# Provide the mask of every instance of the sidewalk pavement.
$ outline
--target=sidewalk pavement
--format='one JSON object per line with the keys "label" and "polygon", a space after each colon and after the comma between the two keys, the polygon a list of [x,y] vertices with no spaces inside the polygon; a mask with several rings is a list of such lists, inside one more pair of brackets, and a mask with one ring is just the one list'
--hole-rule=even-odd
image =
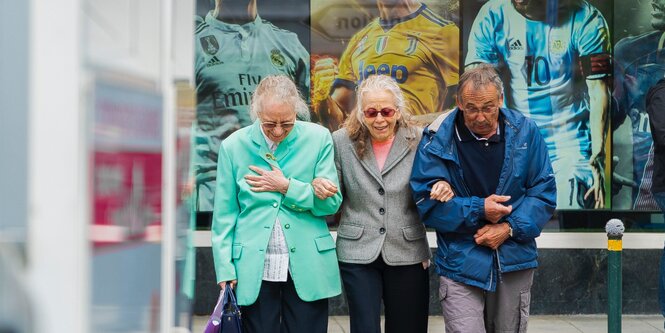
{"label": "sidewalk pavement", "polygon": [[[607,319],[606,315],[535,315],[530,317],[528,328],[528,333],[607,333]],[[662,315],[624,315],[622,318],[622,333],[665,333],[664,326],[664,321]],[[328,333],[349,333],[349,316],[329,316]],[[429,332],[434,333],[445,333],[443,318],[440,316],[430,316],[429,321]],[[194,316],[194,323],[193,332],[197,333],[202,332],[208,318],[204,316]]]}

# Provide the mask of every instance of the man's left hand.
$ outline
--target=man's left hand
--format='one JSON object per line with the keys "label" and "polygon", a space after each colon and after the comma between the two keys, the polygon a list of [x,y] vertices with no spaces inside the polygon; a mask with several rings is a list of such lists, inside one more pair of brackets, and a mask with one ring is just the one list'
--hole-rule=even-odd
{"label": "man's left hand", "polygon": [[[605,197],[604,184],[604,175],[602,167],[598,164],[601,162],[596,162],[590,164],[593,176],[593,184],[585,194],[584,196],[584,200],[587,200],[588,197],[592,195],[595,203],[594,206],[596,209],[605,207],[604,202]],[[597,160],[596,158],[592,160]]]}
{"label": "man's left hand", "polygon": [[255,192],[279,192],[283,194],[287,192],[289,185],[289,180],[283,174],[282,170],[278,167],[271,164],[272,170],[265,170],[252,165],[248,168],[259,175],[247,175],[244,177],[251,190]]}
{"label": "man's left hand", "polygon": [[489,247],[495,250],[509,238],[509,229],[510,227],[508,223],[500,223],[498,224],[488,224],[479,229],[474,236],[476,244]]}

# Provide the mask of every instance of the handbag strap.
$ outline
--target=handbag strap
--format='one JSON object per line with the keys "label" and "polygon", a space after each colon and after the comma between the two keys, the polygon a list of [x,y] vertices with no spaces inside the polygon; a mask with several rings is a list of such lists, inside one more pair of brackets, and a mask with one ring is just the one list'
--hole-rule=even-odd
{"label": "handbag strap", "polygon": [[217,303],[211,316],[211,318],[221,320],[226,304],[229,304],[233,311],[233,312],[240,313],[239,308],[237,304],[236,298],[233,291],[231,287],[227,284],[223,291],[220,290],[220,294]]}
{"label": "handbag strap", "polygon": [[235,295],[231,287],[229,286],[228,285],[226,289],[225,287],[223,303],[224,305],[229,304],[233,311],[234,312],[239,312],[239,307],[238,307]]}

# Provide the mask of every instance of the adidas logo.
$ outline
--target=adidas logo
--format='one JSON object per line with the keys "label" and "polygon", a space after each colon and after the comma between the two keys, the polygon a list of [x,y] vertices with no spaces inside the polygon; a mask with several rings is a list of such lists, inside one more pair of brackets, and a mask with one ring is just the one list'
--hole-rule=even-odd
{"label": "adidas logo", "polygon": [[222,64],[224,63],[216,57],[218,56],[214,56],[207,62],[206,67],[209,67]]}
{"label": "adidas logo", "polygon": [[510,44],[509,49],[514,51],[515,50],[523,50],[524,48],[520,40],[519,39],[514,42]]}

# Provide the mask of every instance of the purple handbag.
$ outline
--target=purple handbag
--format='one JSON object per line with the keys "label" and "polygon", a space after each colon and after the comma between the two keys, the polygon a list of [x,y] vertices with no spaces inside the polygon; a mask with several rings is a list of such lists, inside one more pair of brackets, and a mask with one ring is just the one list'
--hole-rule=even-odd
{"label": "purple handbag", "polygon": [[227,284],[223,292],[221,291],[216,305],[213,312],[208,321],[204,330],[204,333],[242,333],[242,328],[241,313],[236,301],[234,293],[231,287]]}

